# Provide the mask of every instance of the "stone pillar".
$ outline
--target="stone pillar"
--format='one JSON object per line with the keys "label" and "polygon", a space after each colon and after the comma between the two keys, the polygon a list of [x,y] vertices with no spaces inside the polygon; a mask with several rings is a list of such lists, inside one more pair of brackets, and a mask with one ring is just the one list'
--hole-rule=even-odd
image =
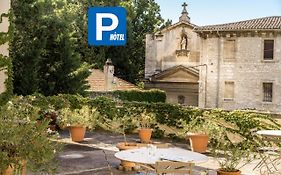
{"label": "stone pillar", "polygon": [[112,63],[111,59],[107,59],[107,60],[104,66],[105,82],[105,89],[106,91],[110,91],[113,90],[114,76],[114,67]]}
{"label": "stone pillar", "polygon": [[[3,14],[7,14],[9,13],[10,5],[10,0],[0,0],[0,33],[7,33],[9,28],[9,22],[8,17],[4,17]],[[1,71],[0,72],[0,93],[3,93],[6,89],[5,85],[4,83],[7,78],[7,75],[6,75],[4,70],[3,70]],[[0,55],[8,57],[9,55],[9,46],[8,42],[3,44],[0,43]]]}

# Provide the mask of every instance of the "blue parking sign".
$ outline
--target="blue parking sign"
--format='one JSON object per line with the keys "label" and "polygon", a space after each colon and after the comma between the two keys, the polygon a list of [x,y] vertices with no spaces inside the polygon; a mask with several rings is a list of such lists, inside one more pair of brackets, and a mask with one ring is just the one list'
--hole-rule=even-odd
{"label": "blue parking sign", "polygon": [[98,46],[121,46],[126,44],[126,9],[122,7],[91,7],[88,11],[88,41],[89,45]]}

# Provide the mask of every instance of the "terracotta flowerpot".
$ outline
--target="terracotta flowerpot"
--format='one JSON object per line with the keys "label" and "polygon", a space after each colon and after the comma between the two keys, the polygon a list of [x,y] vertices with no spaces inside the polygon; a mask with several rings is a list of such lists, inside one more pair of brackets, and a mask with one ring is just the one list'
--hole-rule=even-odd
{"label": "terracotta flowerpot", "polygon": [[22,172],[21,170],[22,174],[20,175],[27,175],[27,161],[26,160],[22,160],[21,162],[22,166]]}
{"label": "terracotta flowerpot", "polygon": [[9,166],[4,172],[0,172],[0,175],[13,175],[13,172],[14,170],[12,166]]}
{"label": "terracotta flowerpot", "polygon": [[[131,142],[121,142],[117,144],[116,147],[121,151],[131,149],[138,148],[138,147],[137,143]],[[121,161],[121,166],[125,168],[126,169],[131,169],[137,165],[133,162],[122,160]]]}
{"label": "terracotta flowerpot", "polygon": [[208,135],[206,134],[201,134],[191,133],[187,135],[188,140],[189,138],[190,144],[192,151],[201,153],[205,153],[207,151],[208,141]]}
{"label": "terracotta flowerpot", "polygon": [[226,172],[220,169],[217,170],[217,175],[241,175],[241,171],[239,170],[238,170],[235,172]]}
{"label": "terracotta flowerpot", "polygon": [[121,143],[117,143],[116,147],[121,151],[131,149],[138,148],[138,144],[134,142],[119,142]]}
{"label": "terracotta flowerpot", "polygon": [[151,139],[150,141],[153,129],[147,128],[140,128],[139,131],[139,137],[141,142],[144,143],[150,143],[151,141]]}
{"label": "terracotta flowerpot", "polygon": [[4,172],[0,172],[0,175],[13,175],[14,173],[18,175],[27,175],[27,162],[26,160],[22,160],[20,161],[21,167],[20,169],[16,168],[15,169],[13,165],[10,165]]}
{"label": "terracotta flowerpot", "polygon": [[80,142],[84,140],[85,132],[86,132],[86,128],[81,126],[72,126],[70,127],[69,128],[70,134],[72,141],[76,142]]}

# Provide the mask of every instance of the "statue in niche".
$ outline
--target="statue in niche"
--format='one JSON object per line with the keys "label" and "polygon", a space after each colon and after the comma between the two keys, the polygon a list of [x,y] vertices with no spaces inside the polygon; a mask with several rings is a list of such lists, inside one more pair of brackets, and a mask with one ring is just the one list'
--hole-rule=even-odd
{"label": "statue in niche", "polygon": [[181,44],[180,42],[181,48],[181,50],[187,50],[188,40],[186,35],[184,35],[183,37],[182,35]]}

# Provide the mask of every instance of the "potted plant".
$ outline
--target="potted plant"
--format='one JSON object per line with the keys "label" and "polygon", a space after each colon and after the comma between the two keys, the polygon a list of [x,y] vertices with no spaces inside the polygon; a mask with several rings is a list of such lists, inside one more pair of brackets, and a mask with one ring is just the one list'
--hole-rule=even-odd
{"label": "potted plant", "polygon": [[56,138],[57,135],[54,134],[50,135],[47,131],[49,121],[45,120],[42,121],[41,125],[38,125],[36,120],[39,114],[39,109],[33,106],[29,103],[22,97],[17,97],[5,105],[0,108],[0,131],[1,135],[0,144],[0,174],[6,174],[8,175],[16,171],[23,175],[27,173],[26,164],[30,171],[35,173],[40,172],[53,173],[56,167],[54,159],[59,149],[59,145],[51,140]]}
{"label": "potted plant", "polygon": [[212,131],[213,127],[210,122],[201,116],[197,116],[199,117],[194,118],[188,123],[185,121],[181,121],[181,125],[183,129],[183,131],[187,140],[189,140],[190,146],[192,151],[201,153],[205,153],[207,150],[209,138],[209,133]]}
{"label": "potted plant", "polygon": [[186,138],[189,140],[192,151],[198,152],[200,153],[204,153],[207,151],[208,145],[211,142],[216,142],[221,138],[217,136],[221,128],[236,129],[237,129],[237,126],[227,121],[219,115],[217,114],[216,110],[213,111],[204,111],[204,112],[197,116],[192,116],[190,121],[189,122],[183,121],[181,121],[181,126],[183,129],[185,135],[186,133]]}
{"label": "potted plant", "polygon": [[217,133],[220,138],[212,147],[212,153],[217,159],[219,163],[220,167],[217,171],[217,175],[241,175],[241,173],[240,169],[252,160],[250,156],[254,151],[254,144],[252,143],[241,135],[235,130],[229,130],[229,128],[221,128],[221,131]]}
{"label": "potted plant", "polygon": [[60,112],[60,114],[58,118],[58,121],[60,125],[66,126],[69,128],[70,134],[72,141],[79,142],[83,141],[85,136],[86,128],[92,129],[95,127],[97,118],[98,117],[98,113],[95,109],[90,107],[86,105],[87,106],[84,106],[80,109],[63,108]]}
{"label": "potted plant", "polygon": [[137,116],[134,117],[134,121],[138,127],[138,131],[140,140],[142,143],[150,143],[151,141],[151,137],[153,129],[150,127],[155,124],[156,120],[155,115],[153,113],[149,113],[145,111],[141,113],[139,117]]}
{"label": "potted plant", "polygon": [[[122,142],[117,143],[116,146],[119,150],[120,151],[131,149],[138,148],[138,144],[135,142],[128,142],[127,138],[126,137],[126,132],[131,131],[135,129],[134,125],[132,122],[132,118],[127,114],[126,114],[121,118],[117,117],[111,118],[113,119],[105,118],[101,119],[104,120],[97,125],[103,129],[108,130],[111,132],[122,134],[123,136],[124,141]],[[136,163],[128,161],[122,160],[121,161],[121,165],[120,163],[119,169],[131,170],[132,169],[136,167]]]}

